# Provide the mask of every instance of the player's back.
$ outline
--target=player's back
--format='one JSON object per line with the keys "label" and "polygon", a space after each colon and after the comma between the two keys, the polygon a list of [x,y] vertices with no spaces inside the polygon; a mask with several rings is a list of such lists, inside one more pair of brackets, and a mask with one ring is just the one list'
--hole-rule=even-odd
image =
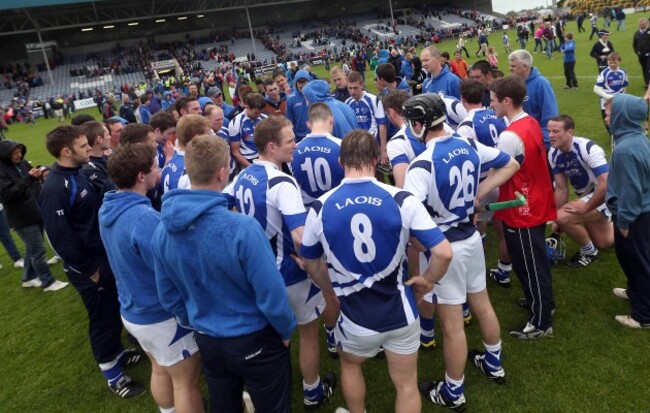
{"label": "player's back", "polygon": [[352,323],[373,331],[387,331],[407,325],[415,318],[415,303],[410,289],[400,287],[408,274],[404,252],[409,238],[409,231],[406,224],[405,211],[402,207],[406,199],[412,196],[408,192],[380,183],[374,177],[373,178],[344,179],[341,185],[328,193],[312,205],[313,211],[320,215],[322,221],[323,243],[326,252],[330,275],[336,292],[340,298],[342,311]]}
{"label": "player's back", "polygon": [[340,139],[334,137],[330,134],[308,134],[297,146],[290,164],[291,171],[299,186],[305,206],[309,206],[318,198],[333,188],[339,185],[344,175],[343,170],[338,161],[340,154]]}

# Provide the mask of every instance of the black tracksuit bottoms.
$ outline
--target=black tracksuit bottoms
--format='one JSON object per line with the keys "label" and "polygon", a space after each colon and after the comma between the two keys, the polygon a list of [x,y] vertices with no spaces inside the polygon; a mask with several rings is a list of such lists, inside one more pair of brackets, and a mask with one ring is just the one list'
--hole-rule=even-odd
{"label": "black tracksuit bottoms", "polygon": [[551,313],[554,308],[554,303],[552,289],[551,269],[547,254],[545,238],[545,223],[537,226],[525,228],[514,228],[504,224],[504,231],[507,248],[512,262],[513,268],[521,284],[531,315],[529,322],[539,329],[546,330],[552,325],[552,318]]}
{"label": "black tracksuit bottoms", "polygon": [[615,246],[616,256],[628,280],[627,292],[630,299],[631,311],[631,317],[639,323],[650,325],[650,211],[640,215],[629,227],[628,237],[623,236],[614,224]]}

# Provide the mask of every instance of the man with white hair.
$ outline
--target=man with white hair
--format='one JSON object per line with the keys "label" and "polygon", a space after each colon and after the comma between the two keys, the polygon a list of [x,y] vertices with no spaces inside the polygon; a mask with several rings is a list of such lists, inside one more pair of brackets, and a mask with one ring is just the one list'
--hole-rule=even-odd
{"label": "man with white hair", "polygon": [[520,49],[512,52],[509,56],[509,67],[511,73],[525,81],[527,93],[523,103],[523,110],[537,120],[541,127],[546,148],[548,152],[550,144],[547,128],[548,121],[553,117],[559,114],[557,103],[553,89],[549,81],[541,74],[537,68],[533,67],[533,57],[527,50]]}

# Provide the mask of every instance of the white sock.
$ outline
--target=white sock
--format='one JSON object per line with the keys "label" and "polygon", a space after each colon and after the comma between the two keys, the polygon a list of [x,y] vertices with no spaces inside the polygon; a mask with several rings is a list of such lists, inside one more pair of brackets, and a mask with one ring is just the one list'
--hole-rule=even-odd
{"label": "white sock", "polygon": [[160,413],[176,413],[175,407],[167,408],[165,408],[159,407]]}

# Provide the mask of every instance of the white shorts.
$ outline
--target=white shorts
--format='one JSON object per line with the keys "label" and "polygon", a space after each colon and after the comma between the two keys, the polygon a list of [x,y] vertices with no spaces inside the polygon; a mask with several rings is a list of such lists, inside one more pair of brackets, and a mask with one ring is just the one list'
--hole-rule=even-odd
{"label": "white shorts", "polygon": [[451,243],[453,254],[452,260],[446,273],[434,287],[433,293],[438,304],[460,305],[466,302],[466,295],[469,293],[478,293],[486,288],[486,267],[482,241],[479,233],[475,232],[472,236],[464,240],[453,242]]}
{"label": "white shorts", "polygon": [[298,325],[305,325],[319,317],[325,307],[325,301],[321,291],[309,278],[287,287],[287,290],[290,303],[296,317]]}
{"label": "white shorts", "polygon": [[[603,203],[596,208],[596,210],[602,214],[604,219],[609,220],[607,221],[611,220],[612,215],[608,208],[607,209],[606,203]],[[583,202],[587,203],[591,198],[594,194],[593,192],[580,198]]]}
{"label": "white shorts", "polygon": [[338,322],[334,332],[338,347],[344,352],[358,356],[370,358],[375,356],[379,351],[380,347],[397,354],[405,355],[412,354],[418,351],[420,344],[420,327],[419,320],[417,319],[409,325],[398,329],[366,336],[361,336],[355,335],[344,329],[342,325]]}
{"label": "white shorts", "polygon": [[[194,338],[194,332],[178,325],[174,318],[153,324],[144,325],[131,323],[122,317],[123,325],[138,341],[144,351],[152,355],[152,356],[161,367],[168,367],[190,357],[199,350]],[[180,334],[180,338],[176,337]]]}

